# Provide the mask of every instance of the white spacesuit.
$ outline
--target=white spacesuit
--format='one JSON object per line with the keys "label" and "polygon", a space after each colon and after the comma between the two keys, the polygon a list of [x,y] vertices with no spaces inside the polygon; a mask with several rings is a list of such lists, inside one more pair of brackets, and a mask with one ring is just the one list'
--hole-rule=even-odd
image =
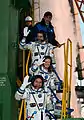
{"label": "white spacesuit", "polygon": [[52,60],[52,64],[55,64],[55,61],[53,52],[54,46],[49,43],[44,42],[46,41],[42,42],[39,41],[35,42],[30,42],[29,44],[25,44],[25,42],[23,45],[21,41],[20,43],[20,49],[30,49],[31,50],[32,58],[32,64],[38,63],[39,58],[40,59],[43,59],[44,56],[51,56]]}
{"label": "white spacesuit", "polygon": [[[49,72],[42,66],[40,66],[34,65],[30,67],[29,72],[32,76],[35,75],[40,75],[44,78],[45,82],[44,80],[44,86],[48,86],[47,87],[49,86],[54,90],[56,91],[56,88],[55,83],[59,81],[58,80],[55,73],[52,71],[53,72]],[[56,92],[55,91],[55,93],[56,93]]]}
{"label": "white spacesuit", "polygon": [[[43,88],[39,88],[38,90],[33,87],[34,86],[29,86],[27,89],[26,86],[27,86],[31,83],[28,82],[27,76],[26,76],[22,85],[18,91],[16,92],[15,97],[16,100],[25,99],[26,103],[26,116],[27,120],[49,120],[48,114],[44,111],[47,109],[47,105],[50,106],[52,106],[51,97],[53,98],[51,95],[51,93],[47,87],[45,91]],[[53,109],[53,107],[50,108]]]}

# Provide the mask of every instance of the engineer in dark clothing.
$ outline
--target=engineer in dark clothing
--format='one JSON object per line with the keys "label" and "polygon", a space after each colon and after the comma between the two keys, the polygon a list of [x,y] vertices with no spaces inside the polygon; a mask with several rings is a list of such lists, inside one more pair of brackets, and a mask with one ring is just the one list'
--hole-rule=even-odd
{"label": "engineer in dark clothing", "polygon": [[22,35],[22,39],[21,39],[23,42],[24,44],[26,42],[27,43],[32,41],[32,18],[29,16],[28,15],[25,19],[25,24]]}
{"label": "engineer in dark clothing", "polygon": [[51,23],[52,17],[52,13],[48,11],[44,13],[44,17],[42,18],[41,22],[36,23],[33,28],[33,36],[35,41],[36,37],[36,36],[38,32],[42,30],[43,31],[47,34],[46,35],[48,43],[50,43],[55,46],[60,47],[61,47],[61,44],[57,41],[55,39],[55,35],[54,28]]}

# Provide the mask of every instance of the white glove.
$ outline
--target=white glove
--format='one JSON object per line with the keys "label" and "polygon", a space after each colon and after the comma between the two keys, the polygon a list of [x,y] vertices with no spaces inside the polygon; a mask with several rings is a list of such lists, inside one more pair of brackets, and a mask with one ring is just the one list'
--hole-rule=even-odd
{"label": "white glove", "polygon": [[28,27],[25,27],[23,32],[25,37],[27,37],[30,32],[30,30],[28,30]]}
{"label": "white glove", "polygon": [[28,82],[29,78],[28,74],[26,77],[24,77],[23,83],[21,87],[19,88],[23,90],[27,87],[27,86],[31,84],[31,82]]}
{"label": "white glove", "polygon": [[41,59],[38,60],[35,64],[38,66],[43,65],[41,64],[46,63],[42,61],[45,60],[41,58]]}

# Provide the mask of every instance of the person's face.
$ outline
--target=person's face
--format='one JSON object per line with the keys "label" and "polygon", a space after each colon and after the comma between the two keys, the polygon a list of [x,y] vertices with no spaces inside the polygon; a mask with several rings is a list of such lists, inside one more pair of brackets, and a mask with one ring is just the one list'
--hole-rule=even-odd
{"label": "person's face", "polygon": [[27,20],[26,25],[31,26],[32,25],[32,21],[28,21]]}
{"label": "person's face", "polygon": [[38,89],[42,87],[42,80],[39,78],[37,78],[34,82],[34,88],[38,90]]}
{"label": "person's face", "polygon": [[44,19],[46,24],[50,24],[48,23],[51,22],[52,18],[51,16],[45,16]]}
{"label": "person's face", "polygon": [[49,59],[45,59],[44,64],[43,64],[46,69],[48,69],[50,66],[51,60]]}
{"label": "person's face", "polygon": [[43,34],[39,33],[37,33],[37,39],[41,41],[45,40],[44,39]]}

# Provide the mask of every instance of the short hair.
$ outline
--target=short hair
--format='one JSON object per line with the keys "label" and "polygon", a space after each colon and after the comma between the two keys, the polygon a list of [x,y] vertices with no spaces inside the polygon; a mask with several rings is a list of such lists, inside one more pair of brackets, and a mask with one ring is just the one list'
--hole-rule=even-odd
{"label": "short hair", "polygon": [[52,18],[52,13],[49,11],[48,11],[44,13],[44,17],[51,16]]}
{"label": "short hair", "polygon": [[46,33],[42,30],[41,30],[36,33],[38,34],[39,33],[43,35],[45,41],[46,39]]}

